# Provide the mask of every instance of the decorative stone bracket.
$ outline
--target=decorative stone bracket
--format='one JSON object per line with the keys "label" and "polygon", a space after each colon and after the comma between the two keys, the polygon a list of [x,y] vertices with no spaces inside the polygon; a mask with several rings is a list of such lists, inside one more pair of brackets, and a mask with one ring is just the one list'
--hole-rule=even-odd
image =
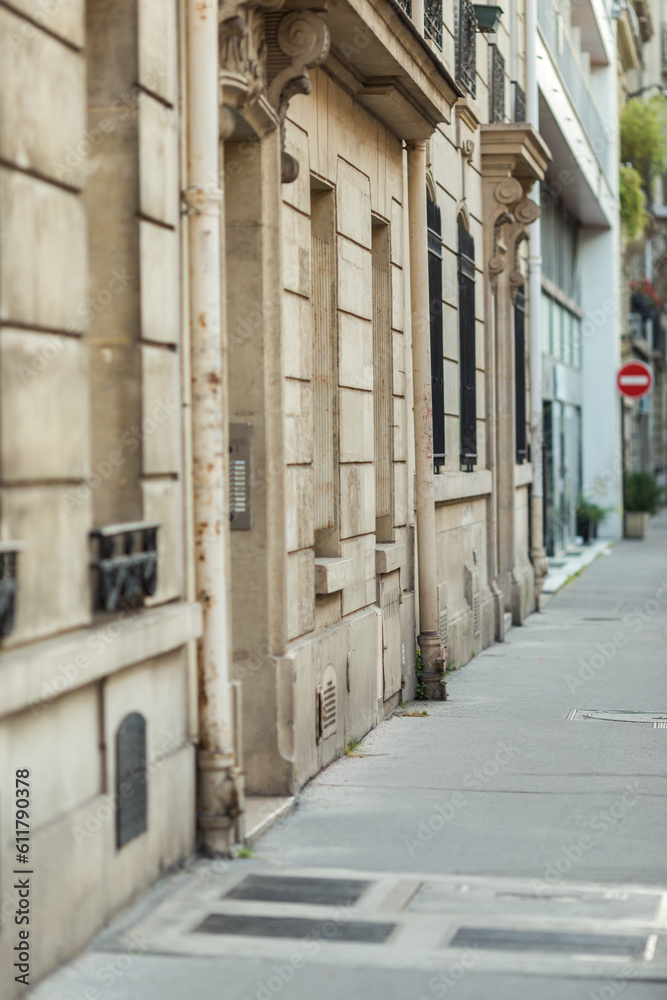
{"label": "decorative stone bracket", "polygon": [[284,10],[285,0],[251,0],[245,3],[222,3],[220,7],[219,39],[222,122],[222,138],[229,138],[239,131],[239,116],[258,137],[280,127],[282,155],[281,171],[283,184],[293,182],[298,175],[299,163],[284,150],[285,122],[289,101],[297,94],[309,94],[312,88],[307,71],[320,65],[329,53],[330,41],[329,29],[321,16],[322,4],[317,10],[304,8]]}

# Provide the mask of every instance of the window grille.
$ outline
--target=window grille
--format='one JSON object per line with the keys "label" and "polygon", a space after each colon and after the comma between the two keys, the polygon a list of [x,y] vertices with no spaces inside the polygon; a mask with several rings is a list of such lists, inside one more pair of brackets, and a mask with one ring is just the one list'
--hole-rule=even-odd
{"label": "window grille", "polygon": [[489,97],[489,122],[494,123],[503,123],[505,119],[505,61],[497,45],[489,44],[489,76],[490,80]]}
{"label": "window grille", "polygon": [[456,15],[457,23],[455,24],[457,80],[473,98],[476,94],[476,42],[477,20],[474,6],[471,0],[460,0],[456,6]]}
{"label": "window grille", "polygon": [[444,389],[443,350],[442,268],[441,213],[439,207],[429,198],[427,202],[429,289],[432,407],[433,421],[433,448],[434,466],[436,470],[445,462]]}
{"label": "window grille", "polygon": [[443,13],[442,4],[442,0],[425,0],[424,13],[424,29],[425,37],[433,40],[440,49],[442,47]]}
{"label": "window grille", "polygon": [[458,234],[459,332],[460,348],[460,381],[461,403],[460,409],[461,463],[467,471],[471,471],[477,459],[476,410],[475,292],[474,240],[466,228],[459,223]]}
{"label": "window grille", "polygon": [[516,295],[514,310],[515,379],[515,435],[516,461],[520,464],[526,461],[527,453],[526,414],[526,367],[525,344],[525,292],[520,288]]}
{"label": "window grille", "polygon": [[512,81],[513,95],[513,120],[517,123],[526,121],[526,96],[524,91],[516,81]]}

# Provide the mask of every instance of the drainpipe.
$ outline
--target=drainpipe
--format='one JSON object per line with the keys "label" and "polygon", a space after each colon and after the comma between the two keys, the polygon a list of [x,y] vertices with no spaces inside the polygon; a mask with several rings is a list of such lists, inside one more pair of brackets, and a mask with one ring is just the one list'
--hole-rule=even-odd
{"label": "drainpipe", "polygon": [[415,443],[415,511],[417,542],[420,628],[418,640],[424,666],[420,679],[425,684],[428,697],[442,699],[446,698],[446,690],[441,678],[444,667],[444,652],[440,639],[438,618],[432,415],[427,231],[426,200],[426,141],[418,141],[408,145],[408,197],[412,354]]}
{"label": "drainpipe", "polygon": [[[532,481],[530,508],[530,553],[535,575],[535,609],[539,610],[540,597],[548,566],[544,545],[543,504],[542,375],[541,301],[542,296],[541,281],[542,271],[540,221],[539,216],[529,228],[528,292],[529,314],[530,372],[530,414]],[[526,97],[527,119],[539,132],[539,98],[538,94],[536,45],[537,31],[537,0],[526,0]],[[532,193],[533,200],[540,205],[540,184],[536,181]]]}
{"label": "drainpipe", "polygon": [[189,285],[192,398],[193,474],[196,588],[203,611],[203,633],[198,645],[200,723],[198,824],[201,846],[212,852],[226,851],[234,840],[236,820],[239,810],[240,786],[234,752],[230,674],[228,592],[228,549],[226,449],[221,271],[222,247],[219,129],[218,8],[216,0],[187,0],[188,187],[183,196],[188,210]]}

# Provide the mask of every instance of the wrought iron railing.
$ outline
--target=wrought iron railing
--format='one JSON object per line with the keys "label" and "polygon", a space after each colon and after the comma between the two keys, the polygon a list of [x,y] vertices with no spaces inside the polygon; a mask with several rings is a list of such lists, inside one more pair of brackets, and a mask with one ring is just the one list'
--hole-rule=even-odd
{"label": "wrought iron railing", "polygon": [[456,52],[457,80],[473,98],[476,94],[476,42],[477,20],[474,6],[471,0],[459,0],[455,6],[456,12]]}
{"label": "wrought iron railing", "polygon": [[489,77],[490,81],[489,94],[489,122],[494,123],[503,123],[505,119],[505,61],[496,44],[489,44]]}
{"label": "wrought iron railing", "polygon": [[513,107],[513,122],[526,122],[526,96],[524,91],[516,81],[512,81]]}
{"label": "wrought iron railing", "polygon": [[412,19],[412,0],[396,0],[396,2],[405,12]]}
{"label": "wrought iron railing", "polygon": [[554,6],[552,0],[538,0],[538,24],[582,124],[605,172],[609,170],[609,144],[601,118],[573,45],[565,29],[561,15]]}
{"label": "wrought iron railing", "polygon": [[157,546],[158,522],[131,522],[94,529],[90,534],[97,551],[92,566],[97,576],[96,582],[95,605],[97,610],[113,612],[127,604],[131,605],[140,604],[145,596],[154,596],[157,588]]}
{"label": "wrought iron railing", "polygon": [[425,0],[424,9],[424,32],[426,37],[434,41],[440,49],[442,47],[443,13],[442,0]]}

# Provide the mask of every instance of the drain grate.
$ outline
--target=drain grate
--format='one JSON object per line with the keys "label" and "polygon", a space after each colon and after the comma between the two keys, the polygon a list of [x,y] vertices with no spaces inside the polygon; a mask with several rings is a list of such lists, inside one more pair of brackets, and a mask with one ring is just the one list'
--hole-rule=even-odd
{"label": "drain grate", "polygon": [[546,931],[514,930],[501,928],[461,927],[447,947],[476,947],[494,950],[517,951],[535,951],[587,955],[605,955],[624,958],[645,958],[653,936],[609,935],[578,933],[566,933]]}
{"label": "drain grate", "polygon": [[621,621],[620,617],[585,617],[581,619],[581,621],[592,622],[600,622]]}
{"label": "drain grate", "polygon": [[645,712],[632,710],[617,711],[571,709],[567,716],[567,721],[580,720],[606,721],[639,724],[648,724],[656,728],[667,728],[667,712]]}
{"label": "drain grate", "polygon": [[276,917],[248,915],[211,913],[190,933],[277,938],[293,938],[298,939],[307,936],[338,942],[353,943],[384,943],[397,925],[390,923],[367,922],[338,919],[314,919],[298,917]]}
{"label": "drain grate", "polygon": [[363,880],[284,876],[271,876],[252,874],[246,877],[222,897],[227,899],[335,906],[348,906],[357,902],[365,890],[371,883]]}

